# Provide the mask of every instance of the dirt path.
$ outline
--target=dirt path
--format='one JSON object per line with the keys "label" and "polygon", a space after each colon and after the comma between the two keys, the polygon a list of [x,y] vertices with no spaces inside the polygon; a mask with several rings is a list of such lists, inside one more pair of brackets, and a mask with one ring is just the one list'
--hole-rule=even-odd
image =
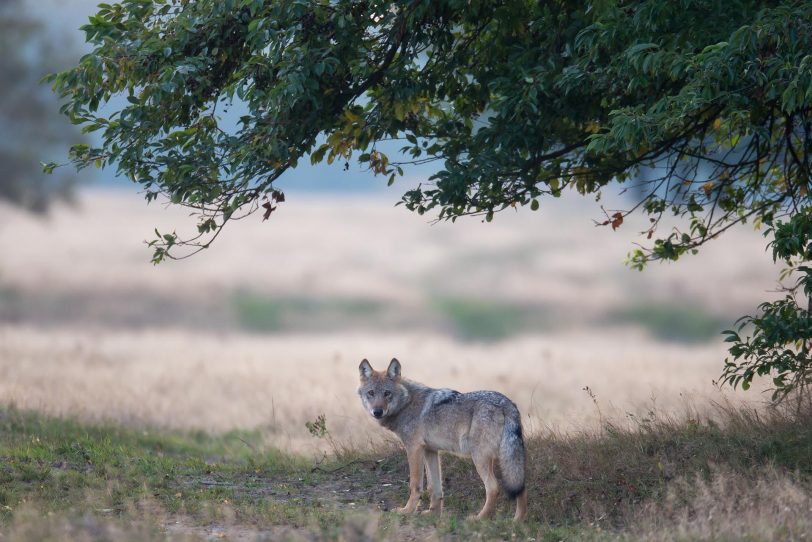
{"label": "dirt path", "polygon": [[[377,540],[379,536],[379,512],[386,512],[397,506],[408,485],[402,471],[404,467],[397,459],[388,458],[381,460],[357,460],[338,466],[324,469],[317,465],[309,472],[305,471],[297,476],[272,476],[252,475],[239,478],[211,475],[203,478],[190,476],[178,480],[180,486],[191,492],[201,488],[220,488],[232,494],[234,499],[268,500],[284,509],[288,507],[313,510],[324,510],[330,517],[337,511],[346,514],[343,524],[331,526],[339,529],[338,540]],[[247,541],[264,540],[321,540],[325,538],[324,530],[311,525],[305,526],[279,518],[281,524],[257,525],[241,522],[237,514],[232,511],[230,519],[201,525],[190,518],[173,518],[165,524],[165,533],[172,537],[189,537],[194,539]],[[397,527],[396,538],[400,540],[426,540],[436,536],[435,528],[406,525]],[[230,503],[225,498],[224,508]],[[327,538],[334,538],[335,531]]]}

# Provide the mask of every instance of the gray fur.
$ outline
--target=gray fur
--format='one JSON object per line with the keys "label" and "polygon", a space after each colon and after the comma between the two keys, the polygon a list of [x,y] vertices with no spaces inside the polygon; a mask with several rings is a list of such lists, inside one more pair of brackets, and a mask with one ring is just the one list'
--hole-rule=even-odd
{"label": "gray fur", "polygon": [[364,359],[359,366],[359,370],[361,378],[369,378],[372,374],[373,370],[368,360]]}
{"label": "gray fur", "polygon": [[522,427],[518,410],[512,402],[510,404],[515,413],[506,417],[499,453],[499,462],[502,472],[502,484],[506,494],[510,499],[514,499],[525,490],[525,469],[526,461]]}
{"label": "gray fur", "polygon": [[395,357],[391,361],[389,366],[387,370],[387,376],[392,379],[400,378],[401,372],[401,366],[399,361]]}
{"label": "gray fur", "polygon": [[476,465],[478,459],[488,461],[490,457],[499,462],[502,474],[502,486],[509,498],[514,499],[525,491],[525,465],[526,461],[520,414],[515,404],[503,394],[493,391],[479,391],[464,393],[448,389],[435,389],[401,377],[399,362],[397,376],[392,378],[392,364],[386,373],[373,372],[367,377],[362,376],[358,392],[365,409],[370,413],[381,408],[384,414],[377,420],[381,425],[397,434],[407,450],[422,449],[429,453],[443,451],[473,458]]}

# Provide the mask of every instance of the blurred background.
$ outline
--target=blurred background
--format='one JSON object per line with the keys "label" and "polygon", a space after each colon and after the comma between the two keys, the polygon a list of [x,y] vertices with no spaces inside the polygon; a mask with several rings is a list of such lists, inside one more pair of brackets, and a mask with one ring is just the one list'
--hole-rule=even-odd
{"label": "blurred background", "polygon": [[761,401],[758,389],[744,394],[722,393],[712,385],[724,365],[725,349],[719,332],[775,294],[777,274],[760,233],[744,225],[675,265],[655,265],[640,274],[623,265],[627,252],[644,240],[645,224],[630,217],[617,231],[594,224],[605,219],[601,208],[625,207],[631,200],[610,189],[601,204],[574,194],[543,202],[540,211],[501,212],[490,225],[473,218],[439,224],[395,206],[405,186],[427,178],[430,170],[413,169],[402,184],[387,189],[384,181],[351,167],[301,167],[282,180],[288,201],[265,223],[259,215],[229,226],[210,250],[184,261],[152,266],[145,242],[155,229],[181,231],[195,227],[187,211],[155,202],[148,206],[135,186],[106,170],[74,172],[62,167],[53,176],[42,175],[40,161],[65,161],[68,146],[84,138],[58,112],[58,100],[37,82],[45,73],[69,67],[87,52],[78,28],[95,8],[95,0],[1,0],[0,13],[0,402],[55,414],[128,423],[209,430],[260,429],[274,446],[310,453],[324,445],[309,435],[304,423],[326,413],[328,431],[340,442],[376,441],[386,436],[364,413],[355,394],[358,362],[365,357],[382,369],[394,355],[402,361],[405,376],[438,387],[499,389],[517,401],[530,431],[578,429],[600,417],[623,418],[656,409],[677,412],[715,400]]}

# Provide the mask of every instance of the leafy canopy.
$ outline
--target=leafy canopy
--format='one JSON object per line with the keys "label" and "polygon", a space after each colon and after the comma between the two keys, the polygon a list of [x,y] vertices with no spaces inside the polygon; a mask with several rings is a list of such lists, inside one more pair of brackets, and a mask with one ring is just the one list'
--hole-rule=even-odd
{"label": "leafy canopy", "polygon": [[[285,197],[273,184],[286,170],[309,158],[313,162],[356,159],[391,182],[411,164],[436,161],[437,173],[402,197],[408,209],[446,219],[477,213],[491,221],[496,211],[518,206],[539,207],[539,199],[572,189],[597,196],[612,182],[631,188],[640,200],[628,209],[607,211],[606,223],[616,229],[633,210],[650,215],[649,245],[630,254],[630,265],[641,269],[650,260],[675,260],[737,223],[753,221],[775,234],[788,227],[803,241],[812,235],[808,194],[812,93],[812,1],[680,0],[600,1],[456,0],[408,1],[290,0],[125,0],[103,5],[83,29],[95,50],[72,69],[51,77],[55,89],[67,100],[63,111],[88,131],[102,131],[100,146],[75,145],[70,158],[79,167],[110,164],[144,187],[148,201],[162,195],[197,212],[199,236],[186,240],[167,232],[153,241],[154,261],[185,256],[210,244],[227,222],[258,210],[267,218]],[[773,338],[804,363],[810,335],[809,313],[789,295],[790,313],[772,305],[792,330]],[[803,243],[784,242],[774,253],[806,278],[809,268],[796,266],[811,253]],[[752,377],[738,361],[726,376],[732,384],[748,383]],[[403,141],[401,154],[389,158],[378,145],[391,139]],[[681,229],[658,228],[666,214],[683,218]],[[763,355],[762,347],[732,351],[733,358]],[[731,339],[743,348],[746,339]]]}

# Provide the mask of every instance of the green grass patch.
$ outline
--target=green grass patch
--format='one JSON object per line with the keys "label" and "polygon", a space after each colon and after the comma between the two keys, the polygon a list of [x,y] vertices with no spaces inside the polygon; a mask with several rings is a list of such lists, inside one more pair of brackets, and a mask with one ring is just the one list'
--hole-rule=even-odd
{"label": "green grass patch", "polygon": [[233,298],[233,309],[238,325],[242,329],[255,332],[309,331],[356,328],[371,329],[392,329],[438,327],[446,330],[461,340],[474,341],[497,341],[522,332],[537,332],[542,329],[549,329],[552,323],[551,313],[547,307],[471,298],[440,298],[435,300],[425,309],[405,314],[400,310],[393,310],[380,301],[365,299],[325,299],[305,297],[273,297],[256,294],[238,293]]}
{"label": "green grass patch", "polygon": [[230,486],[207,482],[221,477],[243,479],[281,475],[301,467],[305,461],[270,448],[259,452],[261,440],[259,434],[248,432],[232,432],[218,437],[199,432],[177,432],[129,429],[114,425],[85,425],[75,421],[48,417],[12,409],[0,410],[0,502],[3,506],[0,517],[7,517],[24,503],[35,503],[40,511],[54,513],[74,508],[78,503],[122,513],[128,506],[145,499],[156,501],[167,510],[177,510],[181,505],[187,510],[199,510],[205,503],[219,502],[231,495]]}
{"label": "green grass patch", "polygon": [[551,312],[543,306],[508,303],[494,300],[471,298],[441,298],[434,301],[434,308],[442,320],[455,336],[463,340],[476,341],[496,341],[524,332],[537,332],[551,328],[552,323]]}
{"label": "green grass patch", "polygon": [[233,307],[239,328],[255,332],[277,332],[291,329],[304,330],[312,330],[340,328],[353,325],[374,323],[385,310],[381,302],[364,299],[326,299],[306,297],[274,297],[257,294],[238,293],[233,298]]}
{"label": "green grass patch", "polygon": [[693,305],[689,306],[677,305],[646,303],[619,309],[610,313],[606,318],[606,322],[612,324],[632,324],[640,326],[647,330],[653,337],[663,341],[697,343],[719,338],[722,330],[730,326],[732,320],[713,313],[702,307]]}

